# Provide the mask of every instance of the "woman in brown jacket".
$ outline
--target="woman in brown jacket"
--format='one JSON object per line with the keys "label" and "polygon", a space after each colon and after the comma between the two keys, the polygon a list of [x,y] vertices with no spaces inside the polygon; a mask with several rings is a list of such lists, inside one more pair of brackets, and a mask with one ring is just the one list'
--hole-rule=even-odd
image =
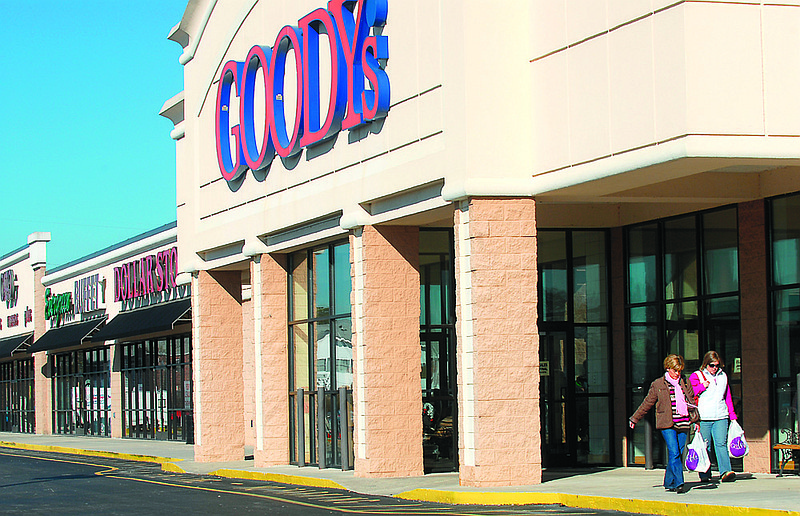
{"label": "woman in brown jacket", "polygon": [[696,408],[690,400],[694,400],[694,392],[690,384],[681,374],[685,366],[683,356],[672,354],[665,358],[663,364],[666,374],[653,381],[647,395],[635,413],[630,417],[629,425],[632,430],[638,421],[655,405],[656,417],[656,428],[660,430],[667,446],[668,458],[663,485],[667,490],[674,491],[680,494],[688,491],[684,484],[682,456],[693,417],[696,413]]}

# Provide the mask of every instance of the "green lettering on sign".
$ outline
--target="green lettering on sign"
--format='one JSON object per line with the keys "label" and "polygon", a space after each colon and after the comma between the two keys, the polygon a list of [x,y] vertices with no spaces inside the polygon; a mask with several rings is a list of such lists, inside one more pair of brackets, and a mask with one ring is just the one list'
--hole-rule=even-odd
{"label": "green lettering on sign", "polygon": [[57,324],[62,317],[72,311],[72,299],[71,292],[56,295],[52,294],[49,288],[45,291],[45,318],[47,319],[58,318]]}

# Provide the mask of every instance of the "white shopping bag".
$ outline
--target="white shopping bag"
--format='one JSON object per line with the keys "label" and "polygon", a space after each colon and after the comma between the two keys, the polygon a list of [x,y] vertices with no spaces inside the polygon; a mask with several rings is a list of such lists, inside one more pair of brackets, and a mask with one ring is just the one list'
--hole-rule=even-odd
{"label": "white shopping bag", "polygon": [[687,454],[685,464],[688,470],[700,472],[705,472],[709,470],[710,466],[710,460],[707,451],[705,442],[700,432],[697,431],[687,449]]}
{"label": "white shopping bag", "polygon": [[745,438],[744,432],[736,420],[731,420],[728,431],[727,444],[729,456],[733,458],[741,458],[749,453],[749,446]]}

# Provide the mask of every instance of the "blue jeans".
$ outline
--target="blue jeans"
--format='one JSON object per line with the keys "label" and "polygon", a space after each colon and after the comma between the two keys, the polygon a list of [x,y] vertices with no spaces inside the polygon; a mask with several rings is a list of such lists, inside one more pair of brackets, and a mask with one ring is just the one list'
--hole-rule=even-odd
{"label": "blue jeans", "polygon": [[[727,447],[727,436],[729,421],[726,417],[725,419],[710,421],[700,421],[700,428],[701,434],[706,443],[709,456],[711,458],[711,443],[713,442],[716,459],[720,476],[731,470],[731,465]],[[706,472],[699,473],[700,480],[710,479],[711,475],[711,468]]]}
{"label": "blue jeans", "polygon": [[679,432],[672,428],[660,430],[667,446],[667,463],[664,480],[664,487],[667,489],[674,489],[684,484],[683,469],[682,453],[685,447],[687,436],[687,432]]}

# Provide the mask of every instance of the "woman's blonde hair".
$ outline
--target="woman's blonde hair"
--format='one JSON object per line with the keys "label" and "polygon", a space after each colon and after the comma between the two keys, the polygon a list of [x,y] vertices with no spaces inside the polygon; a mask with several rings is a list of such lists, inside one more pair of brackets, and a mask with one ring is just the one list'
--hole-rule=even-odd
{"label": "woman's blonde hair", "polygon": [[665,370],[670,369],[680,372],[684,369],[685,365],[684,357],[676,354],[669,354],[664,360],[663,365]]}

